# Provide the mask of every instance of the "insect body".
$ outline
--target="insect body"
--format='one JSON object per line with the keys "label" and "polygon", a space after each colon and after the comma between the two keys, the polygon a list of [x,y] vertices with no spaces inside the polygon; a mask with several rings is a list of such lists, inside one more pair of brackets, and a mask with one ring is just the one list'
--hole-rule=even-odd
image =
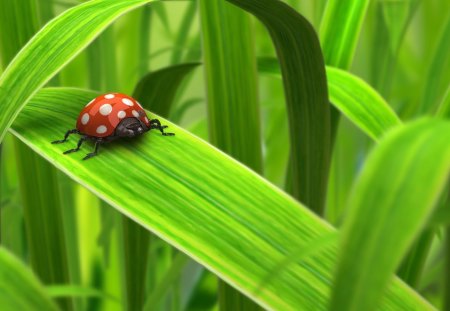
{"label": "insect body", "polygon": [[87,154],[84,159],[85,160],[97,155],[100,144],[119,138],[126,137],[134,137],[142,134],[152,129],[158,129],[165,136],[173,136],[173,133],[167,133],[163,130],[168,126],[162,126],[158,119],[149,120],[145,111],[139,103],[133,98],[123,94],[117,93],[112,93],[97,97],[87,104],[81,112],[77,120],[76,129],[68,130],[63,139],[52,142],[53,144],[57,144],[66,142],[69,136],[74,133],[82,135],[78,143],[76,148],[68,150],[63,154],[68,154],[79,150],[84,141],[92,139],[95,143],[94,152]]}

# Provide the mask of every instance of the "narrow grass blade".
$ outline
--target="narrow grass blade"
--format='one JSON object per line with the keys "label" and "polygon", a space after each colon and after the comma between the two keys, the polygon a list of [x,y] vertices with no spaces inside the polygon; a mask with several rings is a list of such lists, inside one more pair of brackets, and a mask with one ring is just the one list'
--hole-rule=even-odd
{"label": "narrow grass blade", "polygon": [[262,21],[268,30],[276,48],[283,78],[289,123],[291,172],[293,195],[318,214],[323,212],[325,202],[330,162],[330,109],[324,62],[318,38],[313,28],[307,20],[283,2],[274,0],[228,0],[232,3],[250,12]]}
{"label": "narrow grass blade", "polygon": [[49,296],[53,298],[70,297],[95,297],[99,298],[106,299],[113,301],[116,303],[120,304],[120,300],[116,297],[112,296],[97,289],[93,288],[74,285],[54,285],[50,286],[46,286],[45,290]]}
{"label": "narrow grass blade", "polygon": [[[87,161],[80,160],[90,149],[88,145],[81,153],[68,156],[61,153],[74,143],[73,139],[65,146],[54,146],[49,142],[64,133],[75,121],[80,109],[97,94],[91,92],[72,89],[45,89],[40,92],[18,117],[11,131],[35,151],[48,160],[66,174],[127,216],[181,250],[266,308],[286,310],[297,310],[300,305],[304,310],[325,309],[329,302],[329,294],[337,256],[335,245],[325,252],[308,259],[297,265],[290,266],[258,294],[254,294],[261,283],[274,268],[300,245],[305,245],[334,229],[297,202],[250,170],[206,143],[161,118],[177,136],[166,138],[153,131],[135,141],[117,142],[103,147],[98,157]],[[429,304],[401,282],[394,280],[386,295],[383,308],[387,310],[409,309],[426,310],[431,308]]]}
{"label": "narrow grass blade", "polygon": [[[254,47],[253,32],[249,15],[225,1],[219,0],[199,0],[204,57],[205,79],[207,94],[207,108],[208,112],[209,140],[212,144],[257,172],[262,173],[262,155],[260,121],[258,98],[258,83]],[[219,288],[220,308],[224,310],[253,310],[259,308],[253,302],[230,286],[221,282]],[[233,306],[223,304],[227,302]]]}
{"label": "narrow grass blade", "polygon": [[167,293],[172,287],[174,282],[178,279],[180,274],[185,266],[189,262],[189,257],[188,257],[182,253],[178,253],[175,257],[172,263],[170,268],[165,275],[158,285],[154,288],[151,294],[146,298],[145,306],[143,310],[150,311],[158,309],[159,305],[164,298],[166,298]]}
{"label": "narrow grass blade", "polygon": [[199,63],[187,63],[185,64],[177,65],[165,68],[148,74],[141,79],[137,85],[133,93],[133,97],[137,99],[145,108],[150,109],[156,113],[164,117],[168,117],[175,97],[177,93],[177,90],[186,76],[199,66]]}
{"label": "narrow grass blade", "polygon": [[254,58],[254,50],[251,25],[248,15],[230,4],[220,0],[201,0],[199,4],[200,8],[203,39],[204,59],[207,92],[209,131],[210,141],[216,146],[256,171],[261,173],[262,165],[262,154],[260,140],[260,130],[257,91],[256,64]]}
{"label": "narrow grass blade", "polygon": [[56,306],[46,294],[44,289],[37,279],[23,263],[14,257],[7,251],[3,248],[0,248],[0,305],[3,310],[40,310],[44,311],[51,310],[57,310]]}
{"label": "narrow grass blade", "polygon": [[438,114],[440,116],[450,119],[450,87],[448,87],[447,91],[439,107]]}
{"label": "narrow grass blade", "polygon": [[94,0],[79,5],[65,12],[46,25],[21,51],[5,70],[0,78],[0,108],[2,112],[0,119],[0,143],[6,131],[34,93],[59,71],[67,63],[81,51],[112,22],[121,15],[128,11],[152,1],[153,0]]}
{"label": "narrow grass blade", "polygon": [[[326,68],[331,103],[351,121],[366,134],[375,140],[379,139],[390,129],[401,124],[401,122],[397,115],[376,90],[371,87],[364,81],[358,77],[347,72],[330,66]],[[260,58],[258,64],[260,72],[271,74],[276,77],[280,77],[280,70],[278,65],[278,61],[274,58]]]}
{"label": "narrow grass blade", "polygon": [[383,139],[368,159],[361,175],[355,184],[349,205],[348,217],[343,229],[341,255],[337,271],[331,303],[331,310],[374,310],[378,305],[387,285],[404,255],[416,237],[424,227],[436,204],[450,174],[450,123],[440,120],[422,120],[393,131]]}
{"label": "narrow grass blade", "polygon": [[447,78],[448,76],[448,69],[450,66],[450,58],[449,54],[450,48],[450,15],[449,15],[443,28],[438,45],[436,49],[426,78],[426,82],[419,111],[419,114],[428,113],[435,113],[441,98],[441,96],[445,95],[446,90],[450,82]]}
{"label": "narrow grass blade", "polygon": [[353,58],[361,29],[368,7],[370,0],[328,0],[320,29],[320,35],[326,64],[335,67],[346,70],[350,68]]}
{"label": "narrow grass blade", "polygon": [[175,38],[174,44],[175,48],[172,53],[171,60],[171,64],[177,64],[182,60],[183,50],[189,37],[189,32],[192,26],[195,19],[195,15],[197,12],[197,1],[191,1],[188,5],[185,12],[182,20],[180,24],[176,39]]}

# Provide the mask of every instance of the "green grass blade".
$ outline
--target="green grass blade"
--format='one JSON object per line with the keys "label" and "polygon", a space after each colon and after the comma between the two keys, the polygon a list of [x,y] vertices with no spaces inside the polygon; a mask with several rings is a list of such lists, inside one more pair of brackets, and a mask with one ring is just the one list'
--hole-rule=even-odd
{"label": "green grass blade", "polygon": [[345,71],[331,67],[327,67],[327,74],[331,103],[359,128],[375,140],[379,139],[390,129],[401,124],[400,120],[394,111],[383,98],[379,93],[374,90],[371,86],[361,79]]}
{"label": "green grass blade", "polygon": [[[401,122],[397,115],[376,90],[371,87],[364,81],[358,77],[342,70],[328,66],[326,69],[331,103],[360,129],[374,140],[378,140],[391,128],[401,124]],[[260,58],[258,64],[260,72],[271,74],[276,77],[280,77],[280,70],[278,65],[278,61],[274,58]]]}
{"label": "green grass blade", "polygon": [[189,37],[189,32],[191,28],[195,18],[195,14],[197,13],[197,5],[196,1],[191,1],[188,5],[185,12],[182,20],[180,24],[178,33],[174,42],[175,49],[173,49],[171,60],[171,64],[176,64],[180,62],[182,58],[184,48]]}
{"label": "green grass blade", "polygon": [[180,274],[185,266],[189,261],[188,257],[182,253],[177,253],[174,258],[170,268],[166,273],[163,278],[152,291],[146,300],[144,309],[143,310],[147,311],[151,311],[157,309],[162,300],[166,298],[167,292],[171,289],[171,285],[178,279]]}
{"label": "green grass blade", "polygon": [[220,0],[201,0],[199,4],[200,8],[203,39],[204,60],[207,90],[209,130],[210,141],[220,149],[259,172],[262,170],[262,154],[260,140],[260,131],[256,71],[251,25],[248,15],[230,4]]}
{"label": "green grass blade", "polygon": [[94,288],[80,286],[74,285],[54,285],[52,286],[46,286],[45,290],[49,296],[53,298],[70,297],[80,297],[87,298],[94,297],[98,298],[107,299],[114,302],[119,304],[120,300],[116,297],[113,296]]}
{"label": "green grass blade", "polygon": [[322,44],[324,56],[326,64],[335,67],[346,70],[350,68],[353,58],[361,29],[368,7],[370,0],[329,0],[327,4],[320,29],[320,36]]}
{"label": "green grass blade", "polygon": [[169,114],[175,98],[178,89],[187,75],[200,65],[199,63],[187,63],[168,67],[154,72],[151,72],[142,78],[137,85],[133,93],[133,97],[137,99],[146,109],[150,109],[160,115],[167,118]]}
{"label": "green grass blade", "polygon": [[448,79],[448,69],[450,65],[450,58],[449,54],[450,48],[450,15],[449,15],[443,27],[442,33],[440,37],[439,43],[436,49],[427,74],[425,87],[419,111],[420,114],[427,113],[434,113],[439,103],[441,96],[445,95],[446,89],[450,82]]}
{"label": "green grass blade", "polygon": [[439,107],[438,114],[438,115],[446,118],[450,118],[450,87],[448,87],[447,91]]}
{"label": "green grass blade", "polygon": [[402,258],[416,237],[424,227],[446,184],[450,171],[450,123],[439,120],[422,120],[393,131],[383,139],[368,159],[361,175],[355,184],[349,205],[348,217],[343,229],[342,236],[341,260],[338,266],[331,303],[331,310],[374,310],[378,305],[387,284],[394,273]]}
{"label": "green grass blade", "polygon": [[58,309],[46,294],[44,289],[37,279],[23,263],[14,257],[7,251],[3,248],[0,248],[0,305],[2,309],[6,311],[19,310],[29,311],[36,310],[40,310],[44,311],[49,310],[56,310]]}
{"label": "green grass blade", "polygon": [[[66,145],[55,146],[49,142],[61,136],[75,121],[80,109],[96,95],[92,92],[73,89],[45,89],[40,92],[20,114],[11,131],[35,151],[48,160],[66,174],[125,215],[170,243],[249,296],[263,306],[271,309],[298,310],[299,305],[305,310],[316,309],[325,310],[327,305],[337,256],[335,247],[295,265],[289,266],[266,287],[259,292],[259,285],[278,264],[296,251],[299,245],[305,245],[323,235],[332,232],[333,228],[300,204],[250,170],[206,143],[165,120],[160,119],[176,133],[176,137],[164,137],[153,131],[134,141],[112,143],[101,150],[98,158],[85,161],[80,160],[92,147],[87,145],[80,153],[68,156],[61,153],[74,144],[74,138]],[[402,283],[395,279],[390,287],[383,306],[385,310],[411,309],[420,310],[431,309],[430,305]]]}
{"label": "green grass blade", "polygon": [[0,119],[0,143],[6,131],[34,93],[59,71],[67,63],[81,51],[112,22],[121,15],[128,11],[153,1],[151,0],[93,0],[68,10],[46,25],[21,51],[5,70],[0,78],[0,108],[2,112]]}
{"label": "green grass blade", "polygon": [[[260,117],[258,101],[258,84],[254,46],[253,32],[249,15],[223,0],[199,0],[204,59],[205,78],[207,93],[207,108],[208,112],[209,140],[215,146],[251,168],[257,172],[262,173],[262,155],[260,121]],[[225,310],[234,310],[259,309],[254,303],[230,286],[221,282],[219,289],[220,302],[228,301],[232,306],[220,303],[220,309]]]}
{"label": "green grass blade", "polygon": [[292,178],[292,194],[319,215],[323,212],[325,202],[330,162],[330,109],[324,63],[318,38],[311,24],[293,9],[281,1],[267,0],[262,1],[252,0],[228,0],[250,12],[262,21],[268,30],[276,48],[283,78],[289,123],[291,165],[290,170]]}

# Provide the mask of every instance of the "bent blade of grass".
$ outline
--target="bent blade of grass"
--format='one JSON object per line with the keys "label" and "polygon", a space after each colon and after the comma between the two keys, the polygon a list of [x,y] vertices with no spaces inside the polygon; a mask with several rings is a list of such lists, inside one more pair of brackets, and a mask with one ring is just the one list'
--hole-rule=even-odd
{"label": "bent blade of grass", "polygon": [[450,118],[450,86],[449,86],[445,95],[439,107],[439,109],[437,115],[446,118]]}
{"label": "bent blade of grass", "polygon": [[5,70],[0,78],[0,108],[2,112],[0,119],[0,142],[2,141],[5,133],[19,113],[36,91],[40,88],[66,64],[79,53],[102,32],[105,28],[121,15],[133,9],[155,0],[94,0],[79,5],[65,12],[47,24],[40,32],[36,34],[18,54]]}
{"label": "bent blade of grass", "polygon": [[[75,121],[80,109],[97,94],[90,91],[71,89],[45,89],[40,92],[20,114],[11,131],[33,149],[70,177],[84,186],[124,214],[184,252],[263,306],[270,309],[297,310],[301,305],[304,310],[316,309],[323,310],[327,308],[336,257],[336,248],[334,244],[325,252],[304,260],[301,264],[290,265],[257,294],[255,294],[261,283],[279,263],[296,250],[298,245],[305,245],[334,229],[297,202],[250,170],[208,144],[167,121],[162,119],[176,133],[176,137],[164,137],[153,131],[133,141],[117,142],[103,147],[98,157],[87,161],[80,160],[91,148],[85,148],[79,153],[68,156],[61,153],[74,144],[74,139],[64,146],[50,145],[51,140],[60,137]],[[430,305],[405,285],[396,279],[389,287],[383,309],[388,310],[409,309],[430,310]]]}
{"label": "bent blade of grass", "polygon": [[330,109],[323,56],[317,35],[310,23],[293,9],[281,1],[271,0],[227,0],[230,2],[250,12],[263,22],[270,34],[276,48],[282,74],[289,121],[290,147],[290,164],[289,171],[292,178],[292,191],[293,195],[318,214],[322,214],[325,203],[330,162]]}
{"label": "bent blade of grass", "polygon": [[[374,140],[378,140],[390,129],[401,124],[400,119],[379,93],[363,80],[352,74],[336,68],[327,66],[326,70],[331,103],[362,131]],[[273,58],[260,58],[258,64],[260,72],[271,74],[275,77],[280,77],[280,71],[277,59]]]}
{"label": "bent blade of grass", "polygon": [[51,310],[58,310],[55,304],[50,299],[46,293],[44,287],[39,282],[35,275],[19,260],[2,247],[0,247],[0,305],[3,310],[40,310],[44,311]]}
{"label": "bent blade of grass", "polygon": [[361,175],[355,184],[349,205],[348,217],[343,228],[341,246],[341,257],[338,265],[331,303],[331,310],[375,310],[388,283],[406,252],[425,225],[445,186],[450,173],[450,121],[428,119],[418,121],[390,132],[379,144],[367,161]]}

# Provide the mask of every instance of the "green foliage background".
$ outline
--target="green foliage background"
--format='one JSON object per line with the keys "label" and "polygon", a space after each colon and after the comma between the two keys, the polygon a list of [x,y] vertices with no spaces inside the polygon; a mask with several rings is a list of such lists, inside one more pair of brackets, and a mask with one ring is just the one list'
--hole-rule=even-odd
{"label": "green foliage background", "polygon": [[[0,305],[2,310],[376,310],[450,310],[449,180],[450,164],[450,55],[450,3],[445,0],[196,0],[174,1],[130,0],[0,0],[0,8],[0,162]],[[80,161],[92,146],[87,144],[80,152],[66,156],[61,153],[76,143],[75,137],[63,145],[50,145],[72,127],[82,106],[101,93],[124,92],[136,98],[177,135],[164,138],[153,131],[134,141],[115,142],[103,147],[98,158]]]}

